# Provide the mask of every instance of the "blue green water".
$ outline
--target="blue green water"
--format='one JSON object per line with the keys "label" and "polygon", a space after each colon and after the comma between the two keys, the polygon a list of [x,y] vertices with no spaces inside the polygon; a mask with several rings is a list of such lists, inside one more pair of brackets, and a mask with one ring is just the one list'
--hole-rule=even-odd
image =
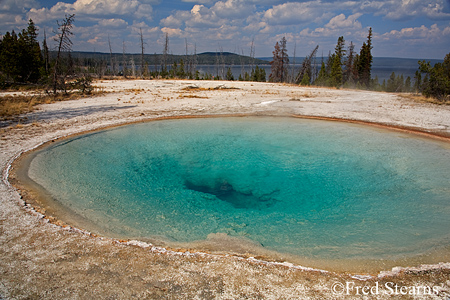
{"label": "blue green water", "polygon": [[239,118],[207,118],[157,121],[120,127],[68,139],[52,145],[38,152],[30,164],[29,177],[44,188],[68,210],[96,224],[102,233],[128,238],[148,238],[176,242],[191,242],[206,239],[210,233],[221,233],[250,240],[270,250],[306,257],[323,258],[386,258],[419,254],[450,245],[450,148],[448,144],[398,132],[339,122],[269,117],[243,117]]}

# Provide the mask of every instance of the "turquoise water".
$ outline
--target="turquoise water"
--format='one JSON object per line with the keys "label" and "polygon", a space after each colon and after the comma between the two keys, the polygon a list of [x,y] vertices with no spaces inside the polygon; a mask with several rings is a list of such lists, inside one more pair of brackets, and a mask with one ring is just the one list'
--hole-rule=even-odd
{"label": "turquoise water", "polygon": [[210,233],[222,233],[252,241],[270,250],[313,258],[388,258],[414,255],[450,245],[450,148],[448,144],[398,132],[339,122],[269,117],[243,117],[239,118],[213,118],[166,120],[125,126],[68,139],[45,148],[37,153],[30,165],[29,177],[48,191],[65,208],[97,225],[101,232],[118,237],[159,239],[168,242],[191,242],[206,239]]}

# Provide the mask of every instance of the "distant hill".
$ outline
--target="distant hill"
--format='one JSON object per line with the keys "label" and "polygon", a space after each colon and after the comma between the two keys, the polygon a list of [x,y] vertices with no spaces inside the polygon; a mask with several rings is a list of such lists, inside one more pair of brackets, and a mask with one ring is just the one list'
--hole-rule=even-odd
{"label": "distant hill", "polygon": [[[268,64],[267,61],[256,58],[252,58],[248,56],[244,56],[228,52],[206,52],[197,54],[197,65],[213,65],[217,64],[234,65],[239,65],[243,64],[245,65],[254,64],[259,65]],[[98,60],[102,60],[109,63],[110,59],[110,54],[108,53],[95,52],[73,51],[71,54],[73,58],[77,59]],[[144,54],[144,59],[147,64],[152,65],[161,65],[163,60],[163,54]],[[179,63],[182,59],[186,64],[186,60],[193,59],[193,55],[175,55],[171,54],[167,56],[167,65],[171,65],[175,62]],[[125,54],[125,57],[128,62],[133,59],[136,65],[140,65],[141,59],[141,54]],[[123,59],[124,55],[121,53],[113,53],[112,56],[120,63]],[[56,52],[51,52],[51,55],[56,56]]]}

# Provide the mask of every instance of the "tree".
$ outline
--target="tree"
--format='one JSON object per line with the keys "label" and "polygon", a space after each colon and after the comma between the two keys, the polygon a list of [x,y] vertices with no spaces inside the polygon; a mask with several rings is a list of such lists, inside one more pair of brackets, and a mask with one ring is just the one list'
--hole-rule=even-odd
{"label": "tree", "polygon": [[256,65],[254,70],[252,70],[251,75],[251,79],[252,81],[261,82],[265,82],[266,80],[266,74],[264,69],[258,67],[260,66]]}
{"label": "tree", "polygon": [[[307,81],[309,86],[312,77],[312,60],[314,59],[319,47],[319,45],[318,44],[310,54],[309,56],[305,57],[305,58],[302,63],[302,66],[296,78],[295,82],[304,85]],[[308,80],[304,79],[305,76],[307,76]]]}
{"label": "tree", "polygon": [[126,52],[125,41],[123,41],[123,45],[122,60],[122,66],[123,72],[122,70],[124,78],[127,78],[128,69],[126,55],[125,57]]}
{"label": "tree", "polygon": [[145,45],[142,30],[142,28],[140,28],[140,36],[141,54],[141,61],[140,74],[143,79],[144,76],[144,43]]}
{"label": "tree", "polygon": [[280,61],[280,47],[278,42],[276,42],[273,53],[273,59],[270,63],[271,65],[271,73],[269,76],[269,81],[272,82],[280,82],[281,80],[281,76],[280,72],[281,68]]}
{"label": "tree", "polygon": [[431,67],[430,62],[419,61],[419,68],[420,72],[425,74],[425,77],[422,82],[420,88],[423,94],[427,97],[432,97],[442,102],[450,100],[450,52],[445,57],[443,63],[438,63]]}
{"label": "tree", "polygon": [[169,37],[167,32],[165,35],[165,42],[163,51],[162,62],[162,66],[161,75],[162,77],[166,77],[167,75],[167,62],[169,51]]}
{"label": "tree", "polygon": [[270,62],[271,66],[271,73],[269,76],[269,82],[283,82],[287,79],[289,62],[289,58],[287,52],[286,43],[286,39],[284,36],[281,41],[275,44],[275,48],[273,52],[273,60]]}
{"label": "tree", "polygon": [[372,42],[372,28],[369,28],[369,33],[367,38],[367,42],[368,43],[364,42],[360,52],[358,64],[358,70],[359,80],[360,84],[361,84],[367,88],[369,88],[370,84],[371,74],[371,70],[373,59],[373,57],[371,53],[372,47],[373,49]]}
{"label": "tree", "polygon": [[288,77],[289,59],[287,52],[287,41],[285,37],[284,36],[280,42],[281,52],[281,82],[285,82],[286,81]]}
{"label": "tree", "polygon": [[350,46],[348,47],[347,58],[347,59],[345,63],[345,69],[343,72],[343,83],[346,84],[353,86],[355,84],[357,77],[355,76],[354,69],[355,54],[354,50],[354,46],[353,42],[350,42]]}
{"label": "tree", "polygon": [[330,85],[338,87],[342,85],[343,81],[343,72],[342,68],[344,56],[345,56],[345,51],[344,49],[345,41],[342,35],[338,40],[337,45],[336,45],[331,66],[331,70]]}
{"label": "tree", "polygon": [[181,58],[180,63],[178,69],[176,73],[176,77],[181,79],[186,77],[185,68],[184,60],[182,59]]}
{"label": "tree", "polygon": [[40,78],[43,65],[43,60],[40,47],[37,38],[38,34],[37,33],[38,30],[35,26],[34,22],[30,19],[26,30],[24,29],[19,35],[19,43],[23,46],[21,49],[22,55],[20,64],[21,66],[21,75],[23,82],[31,82],[36,83]]}
{"label": "tree", "polygon": [[0,60],[0,67],[1,71],[4,75],[6,80],[16,82],[21,82],[20,73],[20,68],[19,70],[21,56],[20,58],[21,53],[19,45],[18,38],[14,30],[12,32],[8,32],[4,35],[1,43]]}
{"label": "tree", "polygon": [[234,77],[233,75],[230,67],[229,66],[226,74],[226,80],[230,81],[234,81]]}
{"label": "tree", "polygon": [[408,76],[405,81],[404,88],[404,92],[411,92],[411,78],[412,77]]}
{"label": "tree", "polygon": [[112,49],[110,38],[109,34],[108,36],[108,42],[110,53],[110,66],[112,74],[112,76],[115,76],[116,74],[115,70],[115,66],[113,58]]}
{"label": "tree", "polygon": [[321,86],[325,86],[326,85],[328,80],[328,76],[326,70],[326,66],[324,60],[322,59],[321,67],[319,73],[318,77],[317,78],[314,83],[317,85]]}
{"label": "tree", "polygon": [[[54,66],[53,75],[53,94],[57,94],[58,84],[62,86],[65,90],[65,80],[67,72],[63,73],[62,62],[62,52],[66,52],[70,53],[73,44],[70,38],[73,35],[72,30],[75,14],[66,15],[65,19],[61,22],[57,21],[58,27],[58,31],[56,34],[55,41],[58,42],[57,55]],[[70,64],[70,54],[69,56],[69,66]]]}
{"label": "tree", "polygon": [[44,29],[43,49],[44,61],[44,71],[45,76],[48,76],[50,71],[50,67],[49,50],[47,44],[47,42],[46,33]]}
{"label": "tree", "polygon": [[304,85],[305,86],[310,85],[310,78],[307,72],[303,77],[301,83],[300,81],[300,85]]}
{"label": "tree", "polygon": [[27,28],[22,30],[17,36],[13,30],[12,33],[7,32],[1,40],[0,55],[0,71],[5,79],[13,82],[24,83],[28,82],[37,83],[41,77],[41,73],[43,72],[43,60],[39,43],[37,40],[37,29],[34,24],[34,22],[30,19]]}

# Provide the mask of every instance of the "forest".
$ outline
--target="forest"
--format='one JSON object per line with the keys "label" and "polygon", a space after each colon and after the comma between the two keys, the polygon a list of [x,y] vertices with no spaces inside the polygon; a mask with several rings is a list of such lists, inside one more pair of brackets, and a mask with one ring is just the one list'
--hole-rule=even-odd
{"label": "forest", "polygon": [[[221,51],[206,53],[189,53],[186,40],[186,55],[174,55],[169,53],[169,36],[165,35],[166,41],[161,54],[146,54],[144,47],[145,42],[142,33],[140,37],[142,50],[140,54],[125,53],[125,46],[122,55],[112,52],[110,43],[110,53],[88,53],[78,52],[74,55],[72,49],[72,30],[75,15],[67,15],[64,20],[57,22],[58,28],[54,41],[57,46],[50,51],[48,46],[45,31],[42,46],[38,41],[38,30],[33,21],[29,20],[28,27],[18,33],[14,31],[8,32],[0,38],[0,89],[22,86],[31,86],[45,90],[50,95],[66,94],[70,91],[76,90],[83,94],[92,92],[92,78],[116,77],[149,79],[162,78],[220,80],[263,81],[288,83],[292,84],[322,86],[338,88],[351,88],[393,92],[404,92],[420,94],[433,98],[442,103],[450,102],[450,53],[446,55],[443,62],[432,65],[426,61],[418,61],[418,68],[413,78],[393,73],[390,78],[380,83],[377,77],[373,78],[371,72],[373,60],[372,51],[373,45],[371,28],[366,39],[358,52],[352,41],[346,48],[346,42],[343,36],[338,38],[334,51],[329,53],[327,58],[317,59],[318,45],[304,58],[299,66],[295,65],[295,52],[292,62],[288,54],[286,37],[274,45],[270,75],[258,66],[266,62],[253,57],[255,52],[253,42],[250,51],[250,57]],[[213,74],[200,72],[198,66],[204,64],[215,65]],[[236,79],[231,71],[231,65],[247,66]]]}

